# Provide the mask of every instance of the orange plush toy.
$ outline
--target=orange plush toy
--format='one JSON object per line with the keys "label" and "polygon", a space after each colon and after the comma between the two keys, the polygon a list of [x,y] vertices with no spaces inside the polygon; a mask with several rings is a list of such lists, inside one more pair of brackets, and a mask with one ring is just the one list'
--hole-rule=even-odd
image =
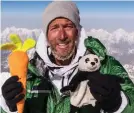
{"label": "orange plush toy", "polygon": [[[26,52],[28,50],[34,47],[35,45],[35,40],[31,39],[33,38],[28,38],[24,41],[24,45],[22,42],[20,38],[17,34],[12,34],[8,37],[10,37],[11,43],[8,43],[1,45],[1,50],[10,50],[12,51],[10,55],[8,57],[8,61],[10,72],[12,76],[17,75],[19,78],[19,80],[22,84],[24,89],[22,93],[26,94],[26,77],[27,73],[28,61],[29,61],[28,56]],[[18,113],[23,113],[24,105],[25,100],[24,99],[22,100],[21,101],[17,103],[17,107]]]}

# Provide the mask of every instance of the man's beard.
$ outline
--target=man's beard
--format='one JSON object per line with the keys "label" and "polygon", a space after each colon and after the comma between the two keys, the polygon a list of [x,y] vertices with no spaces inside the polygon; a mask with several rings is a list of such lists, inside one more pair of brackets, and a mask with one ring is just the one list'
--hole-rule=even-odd
{"label": "man's beard", "polygon": [[67,54],[69,55],[63,56],[56,55],[58,54],[53,50],[52,51],[53,56],[57,59],[61,61],[64,61],[70,59],[75,53],[76,46],[75,48],[75,45],[70,53]]}

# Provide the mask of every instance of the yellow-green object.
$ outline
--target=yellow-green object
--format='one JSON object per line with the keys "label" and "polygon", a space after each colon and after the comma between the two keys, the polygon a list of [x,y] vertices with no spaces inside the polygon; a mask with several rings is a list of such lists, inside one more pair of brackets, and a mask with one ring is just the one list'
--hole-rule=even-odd
{"label": "yellow-green object", "polygon": [[11,50],[11,51],[16,49],[17,48],[15,44],[9,43],[5,43],[7,44],[2,44],[0,47],[1,50]]}
{"label": "yellow-green object", "polygon": [[27,38],[24,42],[23,44],[22,41],[18,35],[16,34],[10,34],[9,39],[10,37],[11,43],[2,44],[0,47],[1,50],[5,50],[18,51],[24,51],[25,52],[30,49],[34,47],[36,43],[34,39],[30,38]]}
{"label": "yellow-green object", "polygon": [[17,50],[21,49],[22,45],[23,44],[21,39],[20,38],[17,34],[10,34],[9,39],[10,37],[11,42],[17,46],[17,49],[15,50]]}
{"label": "yellow-green object", "polygon": [[35,45],[35,40],[31,39],[32,38],[27,38],[27,41],[26,39],[22,47],[23,52],[24,51],[26,51],[34,47]]}

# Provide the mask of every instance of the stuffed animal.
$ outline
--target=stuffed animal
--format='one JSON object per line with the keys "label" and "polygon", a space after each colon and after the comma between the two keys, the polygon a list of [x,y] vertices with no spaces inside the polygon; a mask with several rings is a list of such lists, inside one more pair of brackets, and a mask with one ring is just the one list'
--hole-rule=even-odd
{"label": "stuffed animal", "polygon": [[[89,54],[84,56],[79,60],[78,67],[79,71],[78,72],[73,78],[69,84],[69,85],[62,88],[61,91],[63,93],[69,92],[70,93],[70,97],[71,109],[70,113],[76,112],[76,111],[84,106],[88,106],[89,105],[93,107],[95,107],[95,104],[96,100],[92,95],[90,91],[90,89],[88,85],[88,82],[90,82],[87,77],[88,76],[92,76],[96,73],[99,73],[99,69],[101,64],[100,65],[100,60],[98,56],[93,54]],[[96,111],[98,109],[92,109],[95,110],[91,112],[95,112],[99,113],[100,112]]]}
{"label": "stuffed animal", "polygon": [[[11,53],[8,57],[8,62],[11,75],[12,76],[18,76],[19,78],[19,80],[22,84],[24,89],[22,93],[26,94],[26,79],[28,64],[29,59],[27,54],[27,50],[28,50],[34,47],[36,43],[36,41],[31,38],[27,38],[24,42],[23,44],[22,41],[19,36],[20,35],[14,34],[10,34],[9,39],[10,37],[11,42],[10,43],[2,44],[0,47],[1,50],[9,50],[7,51],[11,50]],[[17,103],[17,107],[18,113],[22,113],[23,112],[25,100],[23,98],[21,101]]]}
{"label": "stuffed animal", "polygon": [[78,67],[80,71],[93,72],[97,71],[98,70],[99,70],[101,63],[100,65],[100,60],[98,56],[93,54],[90,54],[83,56],[79,61]]}

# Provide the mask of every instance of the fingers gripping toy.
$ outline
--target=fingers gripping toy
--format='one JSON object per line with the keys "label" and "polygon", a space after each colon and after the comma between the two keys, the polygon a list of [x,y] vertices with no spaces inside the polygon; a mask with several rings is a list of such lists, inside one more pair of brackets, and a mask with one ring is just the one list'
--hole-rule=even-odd
{"label": "fingers gripping toy", "polygon": [[[17,75],[19,78],[19,80],[22,84],[24,89],[22,93],[26,94],[26,77],[27,73],[28,61],[29,61],[28,56],[26,52],[28,50],[34,47],[36,42],[31,38],[27,38],[24,42],[23,44],[20,38],[17,34],[12,34],[8,37],[10,37],[11,43],[7,43],[0,46],[1,50],[10,50],[12,51],[10,55],[8,57],[8,61],[10,72],[12,76]],[[21,101],[17,103],[17,107],[18,113],[22,113],[23,112],[24,104],[24,99],[22,100]]]}

